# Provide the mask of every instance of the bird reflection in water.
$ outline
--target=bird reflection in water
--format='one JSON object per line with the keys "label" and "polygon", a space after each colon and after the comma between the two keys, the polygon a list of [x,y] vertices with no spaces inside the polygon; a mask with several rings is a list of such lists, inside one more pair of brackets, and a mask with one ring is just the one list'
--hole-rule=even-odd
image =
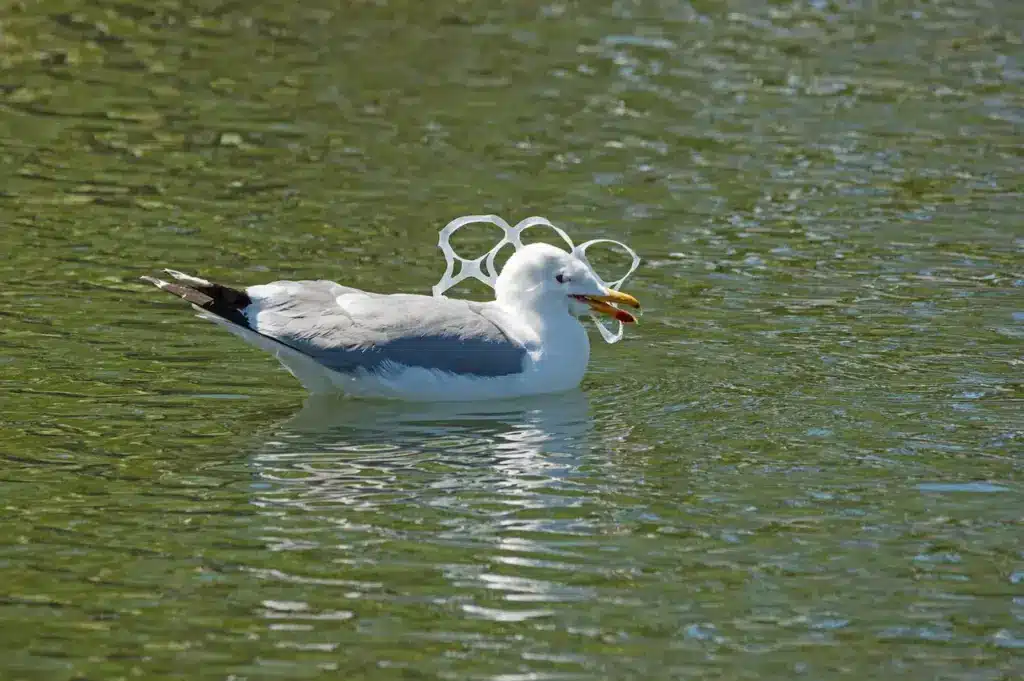
{"label": "bird reflection in water", "polygon": [[[366,603],[395,598],[395,608],[460,608],[469,619],[511,622],[550,616],[552,603],[593,599],[593,589],[570,582],[583,571],[603,574],[607,563],[606,537],[594,533],[593,514],[601,512],[602,459],[607,449],[603,409],[596,420],[585,395],[579,391],[513,401],[451,404],[378,403],[312,397],[301,412],[275,430],[251,460],[258,474],[251,499],[266,520],[258,532],[268,551],[255,572],[277,586],[266,592],[294,599],[308,593],[288,586],[342,586],[347,593],[342,610],[317,611],[314,603],[289,604],[287,612],[268,609],[266,616],[278,627],[284,618],[307,625],[310,618],[346,614],[373,622],[378,613]],[[304,552],[301,563],[279,562],[272,557],[291,551]],[[612,441],[622,435],[622,427],[611,418]],[[422,612],[413,617],[429,622],[433,617]],[[431,630],[419,634],[428,637],[443,635]]]}
{"label": "bird reflection in water", "polygon": [[593,421],[586,396],[578,390],[565,393],[513,400],[472,403],[432,403],[374,402],[312,395],[299,413],[283,424],[261,445],[253,460],[262,482],[257,504],[315,506],[338,504],[374,508],[393,503],[409,503],[411,496],[434,507],[458,502],[455,494],[489,491],[502,497],[502,503],[527,508],[541,502],[520,497],[529,490],[539,491],[572,477],[578,468],[580,454],[590,450]]}

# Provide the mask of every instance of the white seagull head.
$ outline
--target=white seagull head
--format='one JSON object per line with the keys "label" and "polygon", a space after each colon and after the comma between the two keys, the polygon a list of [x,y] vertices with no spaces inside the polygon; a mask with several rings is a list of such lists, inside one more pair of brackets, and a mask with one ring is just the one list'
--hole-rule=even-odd
{"label": "white seagull head", "polygon": [[625,323],[636,322],[635,316],[615,305],[622,305],[639,308],[639,303],[633,296],[610,289],[603,284],[587,263],[574,255],[549,244],[535,243],[523,247],[510,257],[497,279],[495,290],[497,302],[507,309],[529,311],[540,314],[562,313],[580,316],[590,311],[607,315]]}

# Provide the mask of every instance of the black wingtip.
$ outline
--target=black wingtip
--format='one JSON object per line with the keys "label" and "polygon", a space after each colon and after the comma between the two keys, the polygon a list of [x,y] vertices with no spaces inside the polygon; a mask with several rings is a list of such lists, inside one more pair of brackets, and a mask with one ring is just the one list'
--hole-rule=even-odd
{"label": "black wingtip", "polygon": [[215,314],[244,328],[251,328],[243,310],[252,303],[248,295],[243,291],[186,275],[179,276],[179,272],[168,270],[171,275],[189,284],[169,282],[154,277],[144,276],[139,278],[204,310]]}

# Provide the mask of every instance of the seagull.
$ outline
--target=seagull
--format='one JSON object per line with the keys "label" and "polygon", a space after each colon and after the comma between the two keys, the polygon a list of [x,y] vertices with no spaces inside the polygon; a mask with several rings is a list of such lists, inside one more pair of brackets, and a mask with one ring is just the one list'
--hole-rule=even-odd
{"label": "seagull", "polygon": [[578,317],[590,312],[607,315],[624,323],[636,323],[635,316],[618,305],[640,308],[636,297],[606,287],[585,260],[554,246],[538,242],[523,247],[510,257],[494,284],[495,300],[483,303],[440,296],[374,293],[324,280],[275,282],[236,289],[174,270],[164,270],[174,282],[146,276],[141,279],[190,303],[204,317],[273,355],[312,393],[344,393],[352,396],[421,401],[459,401],[510,398],[572,390],[582,381],[589,359],[589,338]]}

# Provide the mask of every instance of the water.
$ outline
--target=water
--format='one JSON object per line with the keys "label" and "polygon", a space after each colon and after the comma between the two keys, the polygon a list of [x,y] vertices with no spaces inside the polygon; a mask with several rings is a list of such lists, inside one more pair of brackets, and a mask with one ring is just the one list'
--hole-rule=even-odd
{"label": "water", "polygon": [[[1013,679],[1024,673],[1024,555],[1021,550],[1024,242],[1021,220],[1022,6],[1019,2],[557,2],[223,3],[11,2],[0,9],[0,153],[5,181],[0,190],[0,407],[0,677],[7,679],[489,679],[494,681],[622,679]],[[374,290],[427,292],[441,272],[435,232],[452,217],[476,212],[547,216],[577,238],[624,239],[646,259],[628,289],[646,303],[643,321],[617,346],[599,344],[580,392],[512,403],[447,407],[313,401],[272,361],[136,280],[167,265],[237,284],[322,275]]]}

